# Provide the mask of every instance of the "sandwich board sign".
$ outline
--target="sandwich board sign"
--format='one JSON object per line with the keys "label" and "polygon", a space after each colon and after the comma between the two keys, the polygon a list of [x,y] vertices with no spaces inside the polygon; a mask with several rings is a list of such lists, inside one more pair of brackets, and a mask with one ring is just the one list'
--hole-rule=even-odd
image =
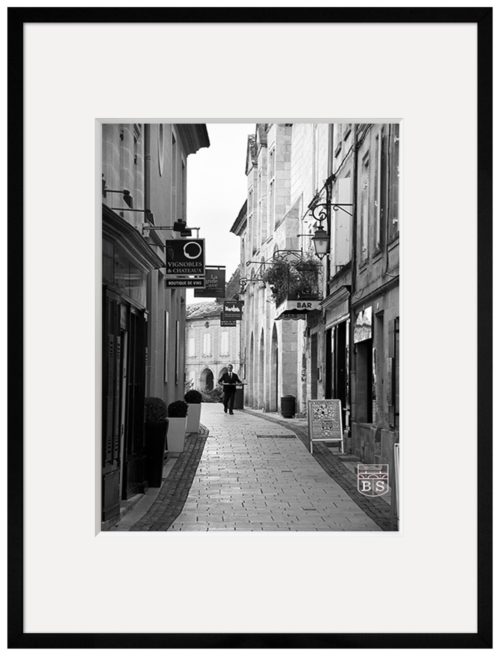
{"label": "sandwich board sign", "polygon": [[342,423],[342,416],[341,401],[338,399],[326,399],[322,400],[308,400],[308,429],[311,455],[313,452],[313,446],[314,442],[338,442],[339,444],[341,453],[344,453],[344,447]]}

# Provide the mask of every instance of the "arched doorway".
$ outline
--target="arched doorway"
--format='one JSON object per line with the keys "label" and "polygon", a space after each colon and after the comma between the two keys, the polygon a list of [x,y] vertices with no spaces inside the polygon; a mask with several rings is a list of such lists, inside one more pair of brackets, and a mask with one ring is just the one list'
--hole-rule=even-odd
{"label": "arched doorway", "polygon": [[261,408],[265,409],[265,397],[266,399],[264,380],[264,332],[262,328],[260,337],[259,348],[259,359],[258,382],[258,388],[259,392],[258,396],[259,402],[259,409]]}
{"label": "arched doorway", "polygon": [[248,388],[249,396],[249,403],[252,407],[254,404],[255,393],[254,366],[254,337],[252,332],[250,339],[249,364],[248,370],[249,374],[249,384]]}
{"label": "arched doorway", "polygon": [[272,332],[271,355],[271,411],[278,411],[279,407],[278,399],[279,367],[279,359],[278,340],[276,323],[274,323]]}
{"label": "arched doorway", "polygon": [[214,379],[213,372],[209,368],[205,368],[202,372],[200,376],[200,383],[202,391],[207,392],[212,391],[214,387]]}

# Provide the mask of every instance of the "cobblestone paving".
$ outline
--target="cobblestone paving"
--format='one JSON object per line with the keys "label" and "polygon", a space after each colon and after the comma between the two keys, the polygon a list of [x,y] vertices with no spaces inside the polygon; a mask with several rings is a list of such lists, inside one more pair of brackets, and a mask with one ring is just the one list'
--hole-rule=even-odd
{"label": "cobblestone paving", "polygon": [[[224,414],[220,404],[202,404],[202,421],[210,431],[193,482],[182,511],[167,530],[180,531],[231,531],[235,530],[252,531],[373,531],[381,529],[323,469],[291,430],[250,414],[236,411],[233,416]],[[144,518],[141,524],[142,530],[165,530],[165,524],[158,515]]]}
{"label": "cobblestone paving", "polygon": [[[314,446],[314,457],[328,475],[334,479],[357,505],[384,531],[398,531],[398,523],[392,513],[390,504],[384,497],[367,497],[358,492],[356,474],[345,464],[339,456],[334,454],[326,445],[318,442]],[[288,428],[298,436],[305,446],[309,450],[309,438],[306,420],[294,419],[284,419],[275,413],[271,416],[268,412],[266,416],[266,421]],[[259,411],[247,409],[244,412],[257,416],[262,416]]]}

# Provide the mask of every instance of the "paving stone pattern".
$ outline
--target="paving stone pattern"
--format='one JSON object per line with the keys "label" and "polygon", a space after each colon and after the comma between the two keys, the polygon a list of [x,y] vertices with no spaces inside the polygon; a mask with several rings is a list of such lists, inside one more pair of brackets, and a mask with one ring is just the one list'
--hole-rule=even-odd
{"label": "paving stone pattern", "polygon": [[246,412],[236,411],[234,415],[224,414],[220,404],[202,404],[202,420],[210,433],[182,511],[170,525],[172,512],[162,506],[180,501],[174,490],[162,492],[148,515],[141,520],[135,530],[217,531],[372,531],[381,529],[350,497],[341,486],[323,468],[288,427],[280,426]]}
{"label": "paving stone pattern", "polygon": [[[347,467],[338,456],[333,453],[328,447],[321,443],[315,442],[313,450],[313,456],[329,476],[333,478],[356,504],[362,510],[384,531],[398,531],[397,519],[392,514],[391,506],[381,497],[370,498],[360,494],[357,488],[356,474]],[[282,420],[275,417],[266,416],[266,420],[294,432],[301,440],[305,447],[309,450],[309,439],[307,426],[300,425],[303,422]],[[261,416],[261,413],[246,409],[245,412],[254,416]]]}

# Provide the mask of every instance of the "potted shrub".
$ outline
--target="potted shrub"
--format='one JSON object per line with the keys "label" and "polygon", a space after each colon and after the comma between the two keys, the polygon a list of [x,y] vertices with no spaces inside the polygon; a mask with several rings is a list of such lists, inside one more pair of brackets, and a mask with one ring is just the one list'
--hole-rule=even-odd
{"label": "potted shrub", "polygon": [[202,394],[198,391],[193,389],[187,392],[184,397],[185,402],[188,404],[187,425],[186,432],[189,433],[194,432],[198,433],[199,429],[201,413]]}
{"label": "potted shrub", "polygon": [[154,397],[147,397],[145,401],[144,423],[145,427],[146,461],[147,479],[150,487],[159,487],[162,483],[163,466],[167,428],[168,424],[166,403],[160,398]]}
{"label": "potted shrub", "polygon": [[167,445],[169,454],[182,452],[184,448],[184,442],[186,430],[186,421],[188,406],[184,401],[179,400],[169,404],[168,409],[168,420]]}

